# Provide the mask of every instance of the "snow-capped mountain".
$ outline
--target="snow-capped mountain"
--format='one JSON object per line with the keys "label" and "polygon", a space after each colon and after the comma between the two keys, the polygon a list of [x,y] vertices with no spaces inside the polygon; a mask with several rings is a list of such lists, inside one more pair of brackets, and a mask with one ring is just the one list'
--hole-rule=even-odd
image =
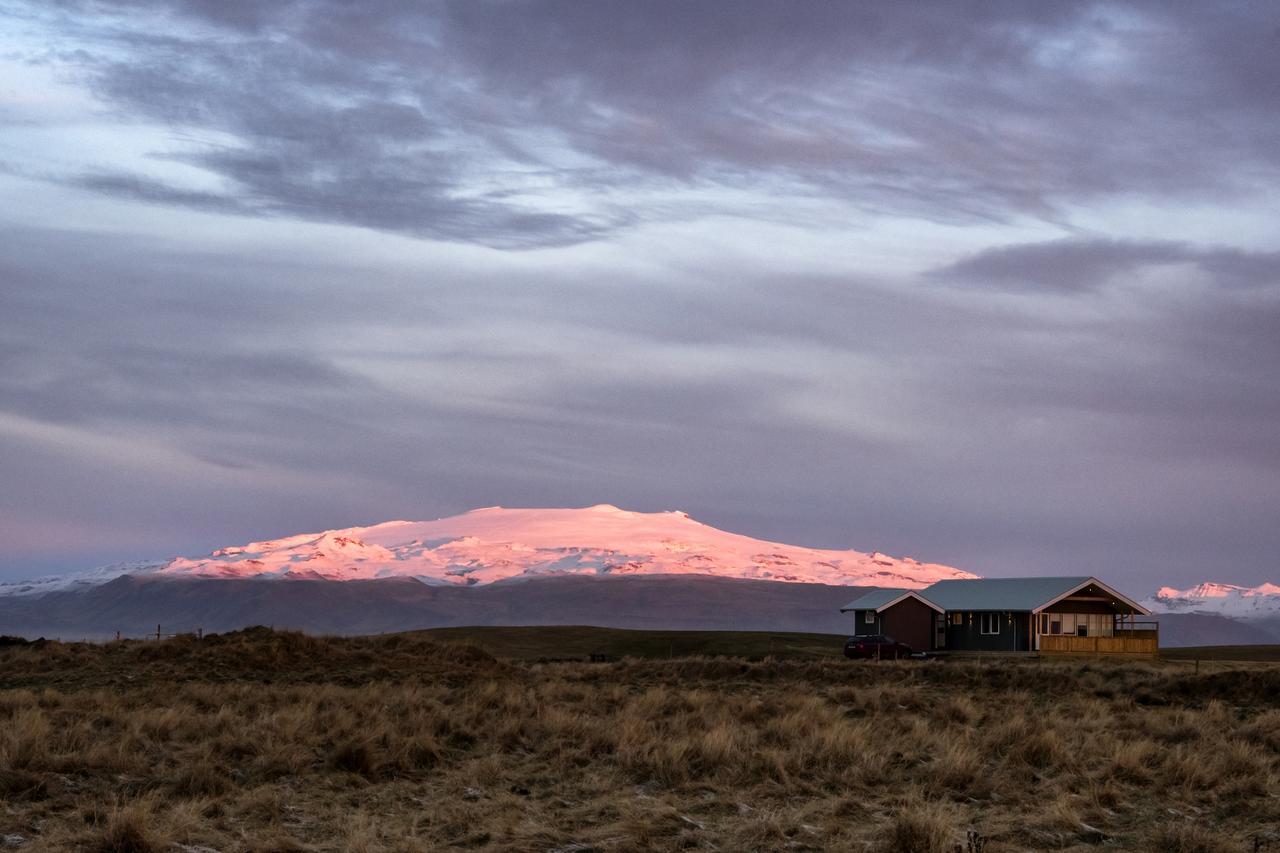
{"label": "snow-capped mountain", "polygon": [[[434,521],[392,521],[370,526],[311,533],[216,550],[205,558],[176,558],[164,564],[100,570],[73,580],[91,583],[130,573],[169,577],[242,578],[316,578],[345,581],[411,576],[432,584],[479,585],[512,578],[570,574],[611,575],[708,575],[731,578],[847,585],[922,587],[943,578],[966,578],[974,575],[952,567],[850,550],[822,550],[763,541],[703,525],[681,512],[641,513],[602,505],[578,509],[513,509],[490,507]],[[56,589],[51,579],[40,586],[11,584],[12,592]]]}
{"label": "snow-capped mountain", "polygon": [[1280,616],[1280,585],[1265,583],[1253,588],[1221,583],[1203,583],[1182,591],[1171,587],[1162,587],[1144,604],[1155,613],[1210,613],[1240,619],[1260,619]]}
{"label": "snow-capped mountain", "polygon": [[169,564],[164,561],[130,561],[110,564],[75,574],[46,576],[25,580],[0,582],[0,596],[37,596],[49,592],[90,588],[103,584],[123,575],[141,575],[158,573]]}

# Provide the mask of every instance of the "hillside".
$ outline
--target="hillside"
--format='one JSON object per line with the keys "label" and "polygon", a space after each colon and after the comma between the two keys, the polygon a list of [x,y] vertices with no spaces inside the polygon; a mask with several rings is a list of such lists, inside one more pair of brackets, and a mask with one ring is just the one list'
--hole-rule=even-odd
{"label": "hillside", "polygon": [[249,625],[272,625],[323,634],[359,635],[435,627],[486,625],[592,625],[617,628],[847,632],[849,619],[838,611],[860,589],[831,585],[742,580],[702,576],[548,576],[467,587],[424,584],[407,578],[339,582],[316,580],[273,582],[261,580],[124,576],[106,584],[85,589],[49,593],[41,597],[0,597],[0,624],[5,632],[27,636],[108,638],[118,631],[127,636],[142,636],[162,624],[164,632],[235,630]]}
{"label": "hillside", "polygon": [[[838,609],[859,593],[860,588],[819,584],[785,583],[700,576],[543,576],[473,586],[431,585],[407,578],[353,581],[299,580],[280,582],[249,579],[176,578],[151,575],[122,577],[102,585],[31,596],[0,597],[0,632],[31,637],[108,639],[118,632],[127,637],[154,633],[158,624],[165,634],[199,630],[222,632],[256,624],[303,630],[315,634],[359,635],[431,628],[582,625],[619,629],[849,633],[852,619]],[[1168,614],[1160,616],[1162,646],[1275,643],[1279,638],[1258,625],[1206,614]]]}

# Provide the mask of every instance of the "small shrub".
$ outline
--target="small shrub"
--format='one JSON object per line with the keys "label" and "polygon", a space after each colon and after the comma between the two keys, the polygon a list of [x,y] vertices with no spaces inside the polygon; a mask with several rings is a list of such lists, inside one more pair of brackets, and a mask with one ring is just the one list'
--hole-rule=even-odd
{"label": "small shrub", "polygon": [[1149,839],[1148,846],[1149,853],[1234,853],[1241,848],[1223,836],[1197,824],[1187,823],[1163,825],[1156,830]]}
{"label": "small shrub", "polygon": [[964,726],[968,726],[978,719],[979,713],[975,704],[967,695],[949,697],[934,708],[933,715],[941,721]]}
{"label": "small shrub", "polygon": [[1066,751],[1059,736],[1053,730],[1039,730],[1021,739],[1012,749],[1009,756],[1011,761],[1036,770],[1044,770],[1064,763],[1066,759]]}
{"label": "small shrub", "polygon": [[337,745],[332,752],[330,759],[330,766],[335,769],[371,778],[375,776],[378,768],[373,752],[368,743],[357,740],[347,740]]}
{"label": "small shrub", "polygon": [[951,741],[938,753],[929,768],[928,775],[931,781],[941,789],[955,795],[964,795],[972,793],[971,789],[982,776],[983,762],[981,756],[972,748],[963,742]]}
{"label": "small shrub", "polygon": [[27,771],[15,768],[9,769],[0,767],[0,799],[16,799],[37,800],[46,798],[48,794],[48,787],[41,777]]}
{"label": "small shrub", "polygon": [[945,813],[935,806],[919,804],[906,807],[898,812],[882,843],[883,853],[951,853],[954,848],[954,831]]}
{"label": "small shrub", "polygon": [[148,825],[148,816],[144,810],[136,806],[125,809],[118,809],[111,814],[104,829],[95,837],[82,847],[88,853],[159,853],[166,845],[155,837]]}
{"label": "small shrub", "polygon": [[209,762],[197,760],[182,767],[171,782],[171,788],[176,796],[189,798],[204,797],[216,797],[226,792],[230,787],[228,778]]}
{"label": "small shrub", "polygon": [[47,749],[51,728],[49,721],[43,712],[37,709],[23,709],[16,712],[10,720],[6,721],[0,731],[0,764],[19,769],[35,769],[47,760]]}

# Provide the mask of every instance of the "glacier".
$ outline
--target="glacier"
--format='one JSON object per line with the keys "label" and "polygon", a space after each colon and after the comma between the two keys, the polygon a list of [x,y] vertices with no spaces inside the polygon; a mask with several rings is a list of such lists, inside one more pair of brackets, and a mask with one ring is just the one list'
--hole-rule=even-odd
{"label": "glacier", "polygon": [[945,578],[968,578],[977,576],[957,568],[872,552],[817,549],[766,541],[724,531],[696,521],[683,512],[634,512],[605,504],[582,508],[484,508],[432,521],[398,521],[297,535],[218,549],[203,557],[178,557],[167,561],[107,566],[88,573],[0,585],[0,594],[31,594],[105,582],[126,573],[169,577],[360,580],[407,576],[430,584],[475,585],[547,575],[700,575],[786,582],[919,588]]}

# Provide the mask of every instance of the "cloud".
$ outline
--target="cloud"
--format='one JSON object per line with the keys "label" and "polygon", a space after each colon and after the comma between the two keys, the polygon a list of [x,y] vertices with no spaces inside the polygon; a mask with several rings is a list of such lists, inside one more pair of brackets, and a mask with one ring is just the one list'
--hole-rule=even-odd
{"label": "cloud", "polygon": [[343,223],[431,238],[521,249],[594,240],[641,222],[700,215],[709,197],[724,210],[744,189],[781,198],[822,197],[866,214],[904,215],[946,222],[1008,221],[1026,215],[1060,222],[1072,205],[1139,194],[1168,199],[1242,197],[1278,173],[1280,155],[1270,142],[1280,57],[1267,9],[1244,3],[1202,8],[1130,2],[1087,5],[943,2],[864,6],[775,3],[374,3],[347,10],[314,0],[258,5],[176,1],[67,4],[63,14],[32,12],[82,49],[71,62],[107,107],[124,121],[163,123],[179,135],[162,155],[214,176],[225,186],[213,195],[151,175],[115,172],[66,179],[105,192],[154,202]]}
{"label": "cloud", "polygon": [[1114,276],[1131,272],[1143,266],[1190,261],[1193,253],[1185,246],[1168,242],[1136,242],[1101,239],[1064,239],[1045,243],[1025,244],[992,248],[932,271],[935,278],[1022,291],[1033,289],[1066,292],[1084,292],[1105,286]]}
{"label": "cloud", "polygon": [[1115,282],[1117,277],[1130,276],[1145,268],[1180,264],[1195,268],[1218,285],[1252,288],[1280,287],[1280,252],[1249,252],[1229,247],[1205,248],[1169,241],[1143,241],[1112,239],[1069,238],[1052,241],[990,248],[931,271],[930,275],[940,281],[950,281],[1025,292],[1051,292],[1076,293],[1097,290]]}
{"label": "cloud", "polygon": [[[1015,573],[1037,546],[1035,571],[1068,571],[1082,555],[1121,556],[1152,578],[1174,566],[1195,580],[1212,546],[1245,564],[1273,540],[1257,536],[1259,507],[1274,505],[1280,454],[1273,426],[1280,414],[1271,366],[1280,362],[1280,298],[1265,255],[1178,244],[1205,268],[1186,288],[1116,293],[1112,311],[1050,312],[1053,297],[1036,290],[1017,300],[928,281],[787,274],[785,263],[734,275],[734,287],[701,272],[629,270],[630,283],[604,289],[581,259],[550,264],[489,258],[453,271],[426,263],[409,277],[322,249],[304,256],[252,248],[218,254],[148,239],[28,229],[0,232],[3,318],[0,322],[0,448],[10,479],[0,509],[136,527],[139,542],[157,542],[156,530],[186,530],[187,541],[213,545],[287,531],[409,515],[435,516],[485,504],[581,504],[605,500],[641,509],[682,508],[709,522],[787,541],[881,549]],[[1090,292],[1106,297],[1112,267],[1098,263]],[[1124,269],[1132,257],[1111,247],[1102,254]]]}
{"label": "cloud", "polygon": [[[1078,572],[1080,563],[1124,565],[1148,580],[1197,582],[1221,564],[1264,574],[1280,543],[1266,514],[1280,498],[1279,402],[1273,372],[1280,359],[1280,254],[1260,250],[1278,174],[1275,13],[1257,4],[826,3],[371,3],[70,0],[7,5],[6,61],[39,71],[14,83],[24,96],[4,103],[3,193],[23,225],[0,226],[0,514],[36,531],[190,548],[396,516],[445,514],[478,505],[615,503],[641,509],[682,508],[711,523],[789,541],[883,549],[993,572]],[[45,550],[33,531],[16,554]]]}
{"label": "cloud", "polygon": [[101,172],[68,177],[65,183],[95,191],[135,200],[180,206],[205,211],[236,214],[247,214],[252,211],[242,202],[233,196],[177,188],[162,181],[134,174]]}

